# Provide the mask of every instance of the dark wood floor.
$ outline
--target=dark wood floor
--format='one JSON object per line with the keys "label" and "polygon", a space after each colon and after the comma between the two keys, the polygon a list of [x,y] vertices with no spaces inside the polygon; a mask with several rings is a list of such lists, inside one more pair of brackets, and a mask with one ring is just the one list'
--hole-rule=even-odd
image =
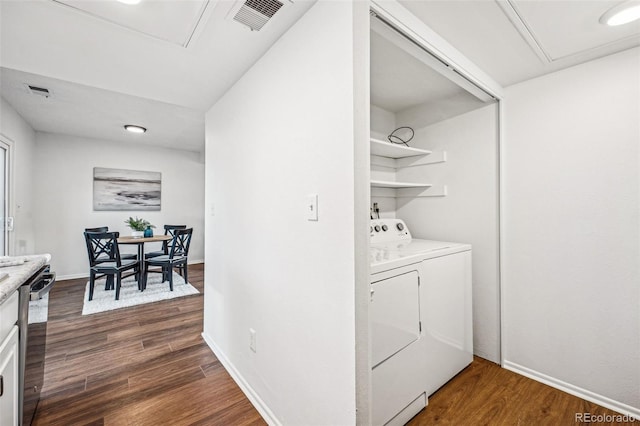
{"label": "dark wood floor", "polygon": [[113,311],[85,316],[81,315],[86,279],[59,281],[50,294],[49,316],[43,397],[37,411],[34,425],[45,425],[256,425],[265,423],[201,338],[203,318],[203,265],[192,265],[189,271],[189,280],[201,294]]}
{"label": "dark wood floor", "polygon": [[[103,313],[85,316],[81,315],[86,279],[60,281],[51,293],[48,330],[45,383],[42,400],[36,415],[35,425],[256,425],[265,423],[201,338],[203,315],[203,265],[190,266],[189,280],[201,293],[196,295]],[[524,425],[576,425],[575,413],[612,414],[616,413],[501,368],[478,357],[470,366],[430,398],[428,407],[411,421],[409,425]]]}
{"label": "dark wood floor", "polygon": [[587,422],[577,420],[576,414],[589,413],[593,416],[609,415],[620,416],[620,414],[502,368],[498,365],[476,356],[472,364],[430,397],[426,408],[409,422],[409,426],[442,425],[474,425],[509,426],[513,425],[530,426],[555,426],[589,424],[608,425],[620,425],[620,422]]}

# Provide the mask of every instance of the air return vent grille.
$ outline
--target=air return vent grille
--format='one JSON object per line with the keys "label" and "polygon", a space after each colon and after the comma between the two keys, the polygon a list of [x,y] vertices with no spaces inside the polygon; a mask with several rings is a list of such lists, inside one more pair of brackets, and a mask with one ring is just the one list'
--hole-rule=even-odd
{"label": "air return vent grille", "polygon": [[52,95],[50,91],[46,88],[38,87],[39,86],[30,85],[25,83],[24,85],[31,94],[42,96],[46,98],[48,98]]}
{"label": "air return vent grille", "polygon": [[283,5],[283,3],[277,0],[245,0],[233,18],[234,20],[248,26],[253,31],[259,31],[278,11]]}

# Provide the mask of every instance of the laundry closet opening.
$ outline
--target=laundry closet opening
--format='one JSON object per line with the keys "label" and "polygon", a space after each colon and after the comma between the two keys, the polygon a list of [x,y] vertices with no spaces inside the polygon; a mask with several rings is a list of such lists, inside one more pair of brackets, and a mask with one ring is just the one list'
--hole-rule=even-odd
{"label": "laundry closet opening", "polygon": [[[371,12],[370,55],[371,188],[371,202],[379,211],[372,213],[373,217],[403,219],[414,238],[470,244],[472,248],[473,350],[476,355],[500,363],[499,214],[499,101],[465,75],[386,22],[384,18]],[[405,127],[393,134],[400,137],[393,141],[400,144],[407,140],[408,147],[431,152],[427,154],[401,158],[390,158],[379,153],[394,130]]]}

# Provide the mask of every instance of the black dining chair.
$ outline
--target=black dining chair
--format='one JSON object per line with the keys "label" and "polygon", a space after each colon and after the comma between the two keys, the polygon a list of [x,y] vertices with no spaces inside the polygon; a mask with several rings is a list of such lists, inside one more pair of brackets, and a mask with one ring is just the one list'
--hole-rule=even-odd
{"label": "black dining chair", "polygon": [[[143,288],[146,288],[146,284],[148,273],[152,272],[156,272],[162,273],[163,281],[168,279],[171,292],[173,289],[173,269],[177,267],[186,282],[188,282],[188,270],[187,265],[189,248],[193,231],[193,228],[185,229],[174,229],[173,236],[168,245],[168,254],[150,258],[145,261],[144,281]],[[149,267],[160,267],[160,270],[150,270]]]}
{"label": "black dining chair", "polygon": [[119,301],[120,290],[122,278],[134,275],[137,275],[138,287],[139,291],[143,289],[140,274],[139,262],[134,259],[127,259],[123,260],[120,255],[117,240],[119,236],[119,232],[105,232],[99,233],[85,232],[90,255],[90,263],[94,265],[90,268],[89,295],[89,302],[93,299],[94,288],[96,279],[103,276],[111,277],[111,282],[115,278],[115,299]]}
{"label": "black dining chair", "polygon": [[[102,226],[104,227],[86,228],[85,229],[85,234],[86,232],[95,233],[99,233],[108,232],[109,230],[108,226]],[[124,259],[137,259],[137,254],[133,253],[121,253],[121,258]]]}
{"label": "black dining chair", "polygon": [[[89,266],[90,270],[98,263],[108,260],[108,257],[104,256],[98,257],[93,251],[93,244],[92,246],[88,233],[102,233],[108,231],[108,227],[98,227],[96,228],[85,228],[84,235],[85,242],[89,261]],[[105,290],[109,290],[113,289],[113,275],[108,275],[105,284]],[[100,275],[95,278],[98,279],[104,277],[104,275]]]}
{"label": "black dining chair", "polygon": [[[153,251],[145,254],[145,258],[147,259],[155,257],[169,254],[169,242],[172,240],[162,241],[162,249],[158,251]],[[175,230],[180,229],[185,229],[188,227],[185,225],[164,225],[164,235],[169,235],[173,237]]]}
{"label": "black dining chair", "polygon": [[86,228],[85,228],[84,232],[99,233],[108,232],[108,226],[103,226],[105,227]]}

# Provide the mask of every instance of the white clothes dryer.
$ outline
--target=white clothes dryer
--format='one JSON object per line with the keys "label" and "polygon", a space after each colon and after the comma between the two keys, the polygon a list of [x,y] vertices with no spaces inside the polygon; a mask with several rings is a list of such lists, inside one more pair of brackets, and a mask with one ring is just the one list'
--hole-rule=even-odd
{"label": "white clothes dryer", "polygon": [[374,425],[403,425],[427,405],[428,397],[470,363],[473,356],[471,302],[471,246],[466,244],[414,239],[405,223],[399,219],[380,219],[371,221],[370,240],[371,279],[370,326],[372,350],[372,417]]}

